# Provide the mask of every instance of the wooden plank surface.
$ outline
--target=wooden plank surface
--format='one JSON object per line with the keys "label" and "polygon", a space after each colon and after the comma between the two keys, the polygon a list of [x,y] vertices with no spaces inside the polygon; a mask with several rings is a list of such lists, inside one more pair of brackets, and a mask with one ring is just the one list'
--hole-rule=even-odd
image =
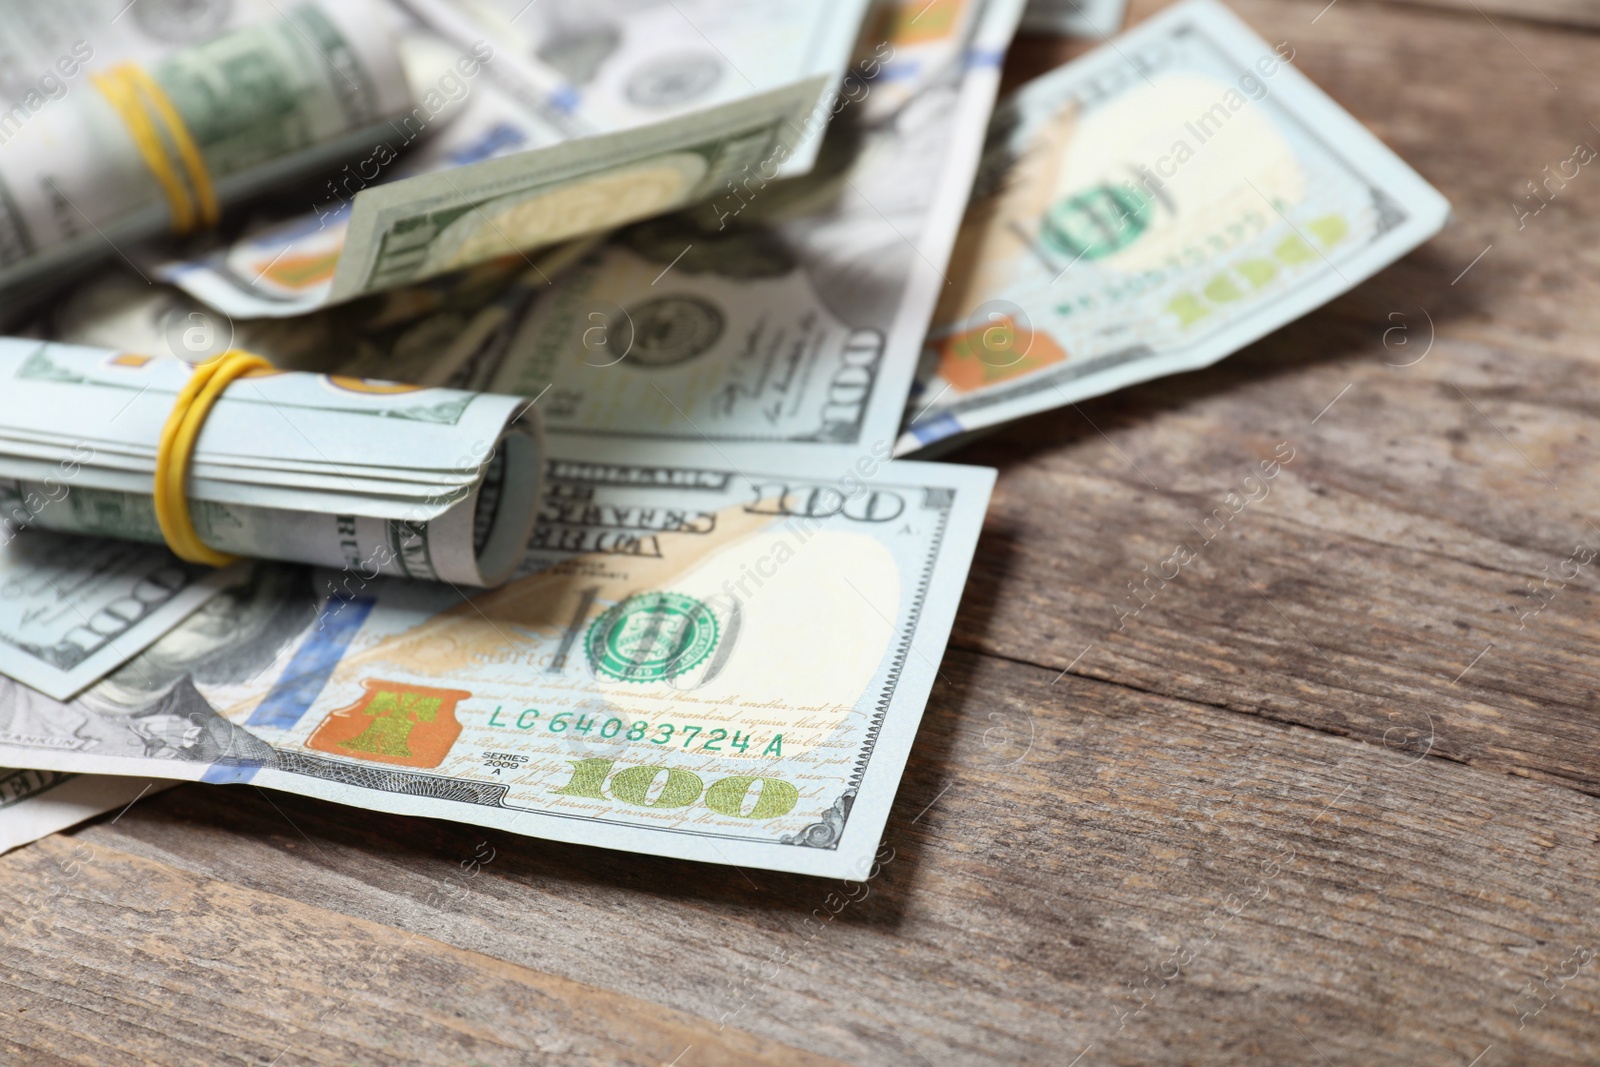
{"label": "wooden plank surface", "polygon": [[[1593,7],[1563,0],[1450,9],[1363,0],[1238,0],[1235,9],[1451,198],[1457,215],[1441,237],[1337,302],[1214,368],[1024,420],[951,458],[999,466],[1001,479],[951,645],[884,839],[893,854],[859,902],[828,881],[637,857],[338,807],[246,787],[181,787],[92,826],[0,859],[0,1062],[492,1063],[1229,1064],[1588,1064],[1600,1042],[1600,780],[1597,563],[1547,585],[1580,543],[1600,549],[1596,412],[1600,410],[1600,176],[1586,170],[1535,216],[1511,206],[1580,140],[1600,144],[1600,36],[1571,30]],[[1295,449],[1271,493],[1206,539],[1213,510],[1280,441]],[[1081,48],[1029,39],[1012,59],[1011,82]],[[1127,599],[1182,539],[1196,542],[1197,564]],[[1134,0],[1134,20],[1164,5]]]}
{"label": "wooden plank surface", "polygon": [[[0,1049],[10,1062],[64,1061],[88,1064],[266,1062],[285,1065],[396,1061],[446,1065],[540,1061],[654,1064],[692,1050],[694,1063],[827,1065],[831,1061],[729,1028],[714,1030],[698,1019],[613,991],[542,974],[410,932],[135,857],[88,840],[70,841],[57,836],[9,857],[0,895],[6,940]],[[443,900],[466,881],[445,878],[433,887]],[[491,855],[474,844],[463,858],[471,864]]]}
{"label": "wooden plank surface", "polygon": [[[1519,1032],[1516,1005],[1527,982],[1594,942],[1598,800],[1572,791],[1341,739],[987,656],[951,652],[885,839],[894,854],[859,904],[825,904],[842,886],[807,878],[697,865],[491,836],[498,857],[459,893],[437,892],[484,837],[482,830],[347,812],[344,808],[240,787],[208,792],[184,787],[78,836],[86,843],[275,899],[290,898],[692,1013],[853,1063],[1064,1063],[1092,1044],[1094,1063],[1149,1063],[1154,1049],[1182,1049],[1186,1062],[1233,1063],[1244,1035],[1261,1063],[1314,1059],[1296,1026],[1325,1054],[1347,1062],[1466,1062],[1490,1043],[1543,1063],[1582,1063],[1600,1000],[1600,981],[1574,984]],[[806,917],[839,906],[837,917],[807,929]]]}
{"label": "wooden plank surface", "polygon": [[1577,27],[1600,27],[1600,4],[1592,0],[1386,0],[1395,3],[1407,3],[1439,8],[1475,18],[1483,18],[1493,23],[1501,19],[1533,20]]}
{"label": "wooden plank surface", "polygon": [[[1020,423],[961,456],[1005,470],[976,568],[957,644],[1032,662],[1073,670],[1155,692],[1392,744],[1432,736],[1433,755],[1600,788],[1600,737],[1594,729],[1597,619],[1592,566],[1563,587],[1545,586],[1581,544],[1600,551],[1600,487],[1590,475],[1600,459],[1592,418],[1600,403],[1595,339],[1600,278],[1593,269],[1600,182],[1585,172],[1536,216],[1517,220],[1511,199],[1585,138],[1600,145],[1586,115],[1600,116],[1600,84],[1588,74],[1600,53],[1600,37],[1520,25],[1515,48],[1486,24],[1404,7],[1344,4],[1312,26],[1319,4],[1245,0],[1236,8],[1269,39],[1293,41],[1300,66],[1448,195],[1457,215],[1441,237],[1352,293],[1209,371],[1176,377]],[[1296,451],[1267,498],[1221,527],[1214,510],[1281,441]],[[1200,558],[1172,582],[1143,584],[1181,542]],[[1407,82],[1427,89],[1396,97],[1399,51]],[[1533,54],[1564,89],[1554,91],[1521,53]]]}

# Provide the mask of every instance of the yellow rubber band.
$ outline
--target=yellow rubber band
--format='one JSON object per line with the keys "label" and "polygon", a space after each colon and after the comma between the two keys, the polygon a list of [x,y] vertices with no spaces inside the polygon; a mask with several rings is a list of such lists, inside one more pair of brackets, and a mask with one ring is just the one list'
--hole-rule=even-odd
{"label": "yellow rubber band", "polygon": [[216,195],[202,155],[180,114],[163,89],[143,68],[129,64],[125,76],[139,88],[149,105],[153,107],[166,126],[168,134],[187,172],[201,224],[207,227],[215,226],[220,218],[220,211]]}
{"label": "yellow rubber band", "polygon": [[219,552],[201,542],[192,522],[186,491],[190,462],[197,438],[214,403],[235,379],[255,371],[275,369],[268,359],[235,348],[196,368],[178,395],[160,436],[154,482],[155,512],[159,527],[170,549],[180,558],[193,563],[222,566],[235,562],[239,558]]}
{"label": "yellow rubber band", "polygon": [[[187,232],[199,225],[214,226],[220,217],[220,207],[202,154],[176,108],[157,82],[143,69],[133,64],[119,64],[90,79],[122,119],[142,159],[162,189],[171,210],[174,231]],[[169,140],[182,166],[181,173],[168,153]]]}
{"label": "yellow rubber band", "polygon": [[117,67],[91,77],[91,81],[118,113],[146,166],[163,190],[169,205],[174,229],[179,232],[186,232],[194,227],[194,210],[187,188],[169,160],[159,134],[135,87],[125,79],[123,68]]}

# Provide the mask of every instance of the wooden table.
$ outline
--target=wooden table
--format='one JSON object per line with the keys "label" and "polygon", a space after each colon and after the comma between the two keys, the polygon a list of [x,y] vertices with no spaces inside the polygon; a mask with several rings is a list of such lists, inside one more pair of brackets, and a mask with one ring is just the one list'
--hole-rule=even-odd
{"label": "wooden table", "polygon": [[[1428,5],[1339,0],[1234,0],[1238,11],[1447,195],[1457,214],[1442,236],[1349,295],[1216,367],[1027,420],[954,457],[1003,472],[959,619],[885,838],[894,853],[864,901],[847,905],[810,941],[798,927],[840,887],[822,880],[652,859],[360,811],[255,789],[184,787],[0,859],[0,1062],[335,1064],[729,1063],[994,1064],[1582,1064],[1600,1059],[1600,622],[1600,168],[1589,167],[1521,224],[1511,205],[1583,140],[1600,147],[1600,40],[1593,0],[1442,0]],[[1269,496],[1242,513],[1131,619],[1114,608],[1282,441],[1295,451]],[[1012,56],[1012,77],[1053,64],[1070,50],[1025,40]],[[1163,5],[1135,0],[1133,20]]]}

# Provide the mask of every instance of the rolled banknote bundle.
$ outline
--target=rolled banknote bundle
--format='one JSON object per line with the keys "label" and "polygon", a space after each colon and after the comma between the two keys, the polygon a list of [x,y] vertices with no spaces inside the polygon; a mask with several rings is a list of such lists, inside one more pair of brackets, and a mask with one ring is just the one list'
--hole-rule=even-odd
{"label": "rolled banknote bundle", "polygon": [[158,507],[157,481],[172,473],[166,438],[197,369],[182,360],[18,339],[0,341],[0,524],[172,544],[181,556],[199,562],[218,562],[217,555],[253,556],[348,568],[365,576],[393,575],[477,586],[494,586],[509,577],[521,559],[535,519],[543,464],[543,440],[529,402],[520,398],[258,367],[228,384],[197,428],[180,496],[199,549],[190,553],[174,539],[170,517]]}
{"label": "rolled banknote bundle", "polygon": [[[339,159],[370,141],[374,130],[412,107],[411,94],[389,26],[393,18],[373,0],[286,4],[278,15],[149,58],[129,59],[150,51],[115,47],[110,31],[90,33],[64,55],[6,56],[46,71],[59,93],[32,92],[0,116],[0,291],[38,282],[115,247],[169,230],[184,232],[213,225],[223,205]],[[10,23],[28,21],[18,5],[0,6],[0,33],[17,38]],[[22,32],[20,42],[47,49],[44,36]]]}

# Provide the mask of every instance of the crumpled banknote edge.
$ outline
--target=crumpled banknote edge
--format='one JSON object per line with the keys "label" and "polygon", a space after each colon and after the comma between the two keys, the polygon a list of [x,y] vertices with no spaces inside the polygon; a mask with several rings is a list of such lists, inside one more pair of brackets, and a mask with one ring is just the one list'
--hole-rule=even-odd
{"label": "crumpled banknote edge", "polygon": [[50,835],[67,830],[91,818],[126,807],[147,795],[167,789],[178,783],[163,779],[142,779],[137,777],[67,774],[56,772],[0,769],[0,798],[15,776],[35,775],[40,781],[17,786],[28,791],[9,800],[0,799],[0,855]]}

